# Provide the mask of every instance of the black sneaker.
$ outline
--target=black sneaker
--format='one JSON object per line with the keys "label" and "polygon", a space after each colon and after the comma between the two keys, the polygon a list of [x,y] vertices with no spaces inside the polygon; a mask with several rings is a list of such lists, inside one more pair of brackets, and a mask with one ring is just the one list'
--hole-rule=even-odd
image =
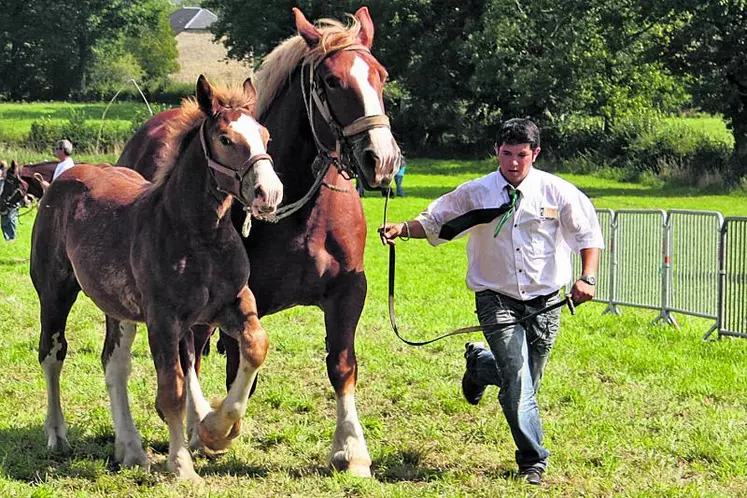
{"label": "black sneaker", "polygon": [[[486,387],[473,381],[469,372],[469,368],[467,367],[462,379],[462,391],[467,402],[473,405],[477,405],[480,401],[485,391]],[[486,349],[485,344],[481,342],[471,342],[465,344],[465,359],[476,349]]]}
{"label": "black sneaker", "polygon": [[528,469],[519,470],[518,479],[532,485],[540,485],[542,481],[542,471],[536,468],[528,468]]}

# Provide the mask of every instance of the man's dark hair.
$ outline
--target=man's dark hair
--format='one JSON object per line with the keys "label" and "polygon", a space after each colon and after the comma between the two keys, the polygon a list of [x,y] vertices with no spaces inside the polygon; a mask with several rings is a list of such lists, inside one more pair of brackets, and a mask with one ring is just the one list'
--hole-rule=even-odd
{"label": "man's dark hair", "polygon": [[532,149],[534,149],[540,146],[540,133],[536,124],[528,118],[513,118],[503,123],[496,139],[496,145],[499,146],[503,144],[514,145],[529,143]]}

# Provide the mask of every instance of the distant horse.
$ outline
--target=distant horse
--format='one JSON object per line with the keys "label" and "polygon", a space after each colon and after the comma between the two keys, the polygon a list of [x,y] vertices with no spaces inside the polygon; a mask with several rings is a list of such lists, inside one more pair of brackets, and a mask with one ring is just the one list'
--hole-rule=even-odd
{"label": "distant horse", "polygon": [[[293,9],[298,34],[282,43],[267,56],[255,77],[258,90],[257,116],[274,137],[268,146],[283,184],[287,204],[278,210],[285,218],[276,224],[256,222],[244,244],[253,266],[248,284],[256,296],[260,317],[299,305],[312,305],[323,309],[325,316],[328,376],[337,396],[337,424],[329,460],[335,468],[369,477],[371,461],[356,408],[354,395],[357,378],[357,362],[354,348],[356,328],[366,299],[367,283],[363,265],[366,225],[359,197],[349,178],[357,174],[370,188],[388,184],[400,166],[401,154],[384,113],[382,91],[388,74],[371,52],[375,27],[365,6],[352,17],[350,27],[328,19],[315,28],[298,9]],[[130,165],[147,177],[155,175],[152,158],[160,153],[164,126],[180,112],[172,109],[156,116],[145,123],[126,146],[117,164]],[[233,385],[239,363],[237,342],[223,335],[227,350],[227,387]],[[197,351],[209,340],[212,329],[198,326],[194,331]],[[241,226],[242,212],[234,209],[234,224]]]}
{"label": "distant horse", "polygon": [[[49,449],[67,444],[66,427],[60,404],[59,376],[67,350],[64,324],[81,288],[106,313],[106,336],[102,357],[114,424],[116,459],[126,466],[148,466],[148,459],[130,413],[127,386],[136,321],[147,323],[149,344],[157,374],[156,410],[168,426],[170,436],[168,466],[180,479],[199,480],[184,440],[185,401],[187,396],[198,419],[187,418],[188,428],[208,450],[223,451],[237,434],[253,380],[266,355],[269,341],[259,322],[254,295],[248,288],[249,260],[228,213],[235,197],[257,216],[272,214],[282,198],[282,187],[265,150],[269,135],[251,116],[256,102],[254,87],[248,82],[243,89],[216,92],[202,75],[197,81],[196,98],[183,102],[180,117],[168,124],[159,174],[152,184],[133,170],[103,165],[78,164],[61,175],[49,187],[39,208],[32,235],[31,276],[41,303],[41,332],[38,356],[47,382],[48,410],[45,426]],[[202,394],[194,367],[195,355],[190,327],[197,323],[220,327],[240,343],[239,375],[220,407],[212,410]]]}
{"label": "distant horse", "polygon": [[14,206],[21,204],[28,190],[28,185],[23,176],[23,169],[14,159],[7,170],[5,176],[4,185],[0,194],[0,214],[5,214]]}
{"label": "distant horse", "polygon": [[51,184],[54,172],[58,164],[56,160],[24,165],[22,172],[22,177],[28,184],[28,193],[32,195],[38,199],[41,198],[44,192],[44,187],[40,179]]}

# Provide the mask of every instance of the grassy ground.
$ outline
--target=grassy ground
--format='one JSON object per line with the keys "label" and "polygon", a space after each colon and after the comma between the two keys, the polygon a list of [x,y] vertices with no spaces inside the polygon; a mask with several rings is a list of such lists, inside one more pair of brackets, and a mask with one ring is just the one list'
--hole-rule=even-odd
{"label": "grassy ground", "polygon": [[[145,104],[141,102],[115,102],[106,111],[107,103],[38,102],[33,104],[25,103],[0,103],[0,142],[8,142],[17,143],[27,135],[33,122],[45,119],[53,123],[65,123],[75,114],[82,115],[87,120],[99,123],[105,116],[105,121],[113,126],[127,128],[135,117],[142,116],[148,113]],[[154,106],[153,111],[157,112],[158,106]]]}
{"label": "grassy ground", "polygon": [[[424,348],[411,348],[397,341],[389,327],[386,312],[386,254],[374,234],[382,218],[384,199],[370,193],[363,199],[369,230],[366,263],[370,291],[356,341],[359,360],[358,408],[374,463],[374,478],[365,480],[329,472],[325,465],[334,426],[334,398],[324,368],[324,333],[320,311],[301,307],[262,320],[271,338],[271,350],[245,419],[244,432],[228,455],[218,461],[197,460],[197,471],[207,480],[204,489],[185,488],[166,474],[167,430],[153,409],[155,375],[143,330],[136,340],[130,390],[134,417],[156,466],[151,474],[119,469],[113,461],[113,433],[99,357],[103,334],[103,315],[81,294],[68,322],[69,353],[62,376],[62,399],[70,430],[71,454],[47,454],[42,426],[46,407],[44,379],[37,361],[38,303],[27,273],[32,214],[21,218],[21,235],[14,244],[0,244],[0,455],[0,496],[280,496],[451,496],[747,496],[747,455],[743,446],[747,422],[747,342],[741,340],[699,341],[710,322],[679,315],[682,330],[648,326],[657,313],[626,308],[622,317],[602,316],[603,304],[585,304],[574,318],[564,314],[561,334],[548,367],[539,398],[551,460],[545,483],[539,490],[513,481],[513,445],[492,387],[477,408],[463,401],[458,387],[464,366],[461,354],[466,337],[449,339]],[[428,338],[446,330],[475,323],[472,298],[464,285],[464,239],[433,249],[421,240],[398,244],[397,311],[402,333],[414,339]],[[724,214],[747,215],[747,199],[661,190],[586,177],[571,177],[603,207],[720,209]],[[390,201],[389,220],[412,218],[435,196],[491,169],[491,164],[412,160],[405,178],[406,197]],[[204,363],[203,387],[207,394],[222,393],[224,358],[212,353]]]}

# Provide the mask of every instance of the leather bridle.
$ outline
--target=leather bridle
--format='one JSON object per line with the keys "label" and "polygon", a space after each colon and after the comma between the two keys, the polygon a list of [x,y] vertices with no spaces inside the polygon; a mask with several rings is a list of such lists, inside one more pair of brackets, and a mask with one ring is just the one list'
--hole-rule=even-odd
{"label": "leather bridle", "polygon": [[205,138],[205,125],[204,121],[199,130],[202,149],[210,171],[213,178],[219,191],[233,196],[237,199],[245,206],[249,206],[249,201],[243,198],[241,191],[241,185],[249,171],[261,160],[266,160],[273,164],[273,161],[270,155],[266,153],[261,153],[252,155],[241,165],[237,169],[230,168],[214,160],[211,156]]}
{"label": "leather bridle", "polygon": [[[365,177],[362,173],[362,168],[355,155],[351,143],[360,135],[372,129],[380,127],[390,128],[389,118],[383,114],[364,116],[343,127],[334,116],[323,84],[320,80],[317,69],[327,58],[341,51],[362,51],[370,54],[369,48],[360,44],[353,44],[327,53],[317,62],[307,61],[302,64],[300,80],[304,106],[317,150],[317,155],[312,165],[312,170],[316,172],[315,181],[305,195],[293,203],[280,207],[274,215],[267,217],[266,221],[277,222],[293,214],[306,204],[322,185],[326,173],[333,164],[346,179],[358,178],[365,182]],[[318,112],[329,128],[335,139],[335,148],[327,147],[319,138],[315,125],[314,110]]]}

